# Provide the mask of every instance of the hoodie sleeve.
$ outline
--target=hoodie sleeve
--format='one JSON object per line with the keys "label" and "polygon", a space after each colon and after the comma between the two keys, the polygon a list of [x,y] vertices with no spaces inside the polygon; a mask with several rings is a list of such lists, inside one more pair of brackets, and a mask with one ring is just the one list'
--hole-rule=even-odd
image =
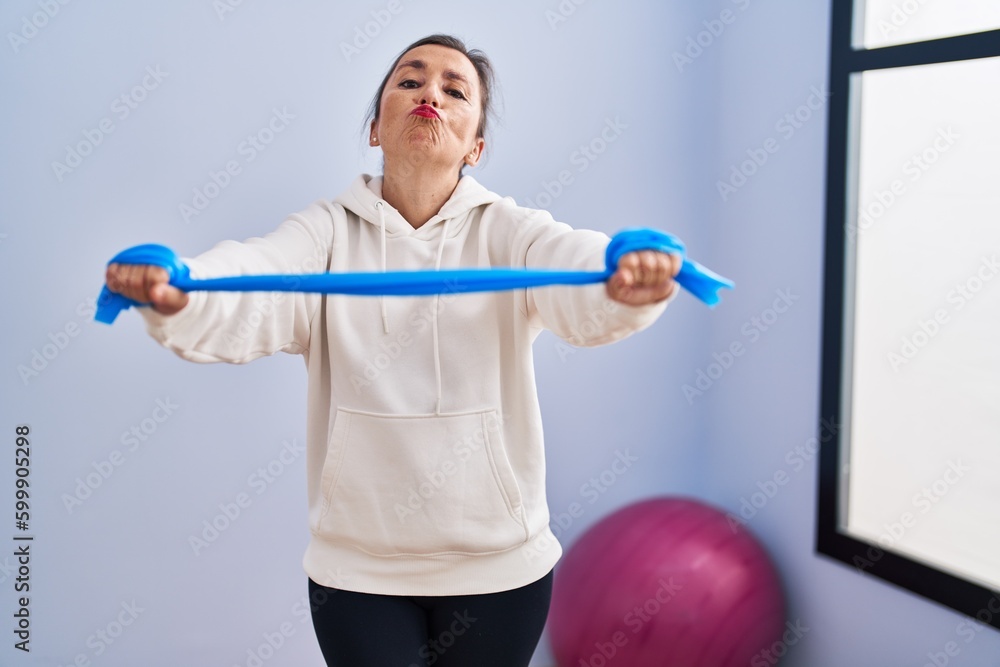
{"label": "hoodie sleeve", "polygon": [[[187,360],[205,363],[215,362],[242,363],[278,352],[303,353],[308,347],[312,319],[318,310],[321,295],[290,292],[219,292],[193,291],[185,308],[173,315],[163,315],[148,307],[139,308],[149,334],[161,344]],[[292,215],[273,232],[241,242],[224,241],[197,257],[185,260],[193,279],[241,275],[313,273],[327,271],[332,241],[332,224],[329,212],[318,202],[305,211]]]}
{"label": "hoodie sleeve", "polygon": [[[612,300],[607,294],[605,283],[581,286],[559,286],[525,290],[525,311],[529,320],[539,327],[548,329],[569,343],[581,347],[602,345],[616,341],[649,327],[662,313],[679,292],[679,285],[675,285],[674,290],[668,298],[655,304],[632,306]],[[605,269],[605,252],[610,238],[601,232],[575,229],[564,223],[555,221],[547,211],[520,208],[514,208],[519,219],[511,248],[511,265],[535,268],[598,271]]]}

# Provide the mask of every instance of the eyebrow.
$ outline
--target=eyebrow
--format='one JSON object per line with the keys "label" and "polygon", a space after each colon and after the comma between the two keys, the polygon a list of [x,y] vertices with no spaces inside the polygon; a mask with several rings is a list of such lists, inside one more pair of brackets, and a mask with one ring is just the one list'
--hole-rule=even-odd
{"label": "eyebrow", "polygon": [[[427,68],[425,62],[418,59],[413,59],[401,63],[397,68],[397,72],[400,70],[408,67],[420,70],[424,70]],[[465,76],[454,70],[449,69],[444,72],[445,79],[458,81],[468,86],[469,82]]]}

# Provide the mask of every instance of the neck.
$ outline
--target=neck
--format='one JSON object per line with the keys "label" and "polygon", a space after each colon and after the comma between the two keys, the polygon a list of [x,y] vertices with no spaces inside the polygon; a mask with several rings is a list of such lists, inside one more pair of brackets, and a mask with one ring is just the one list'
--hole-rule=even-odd
{"label": "neck", "polygon": [[401,166],[390,164],[387,160],[383,174],[382,193],[383,199],[395,208],[416,230],[437,214],[450,197],[457,186],[458,178],[454,170],[425,169],[420,166],[405,165]]}

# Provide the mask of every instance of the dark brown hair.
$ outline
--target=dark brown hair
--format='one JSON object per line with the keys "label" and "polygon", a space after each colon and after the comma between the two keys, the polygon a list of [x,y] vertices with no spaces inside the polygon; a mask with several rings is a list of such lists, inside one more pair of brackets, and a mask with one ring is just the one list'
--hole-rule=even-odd
{"label": "dark brown hair", "polygon": [[495,76],[492,64],[484,52],[477,49],[469,50],[461,39],[448,35],[436,34],[421,39],[409,45],[399,53],[388,70],[369,106],[365,122],[366,132],[370,129],[371,121],[379,121],[380,106],[385,87],[403,56],[410,50],[425,45],[438,45],[453,49],[465,55],[475,68],[480,82],[481,115],[477,131],[477,138],[484,138],[488,127],[488,120],[493,116],[493,96],[495,84]]}

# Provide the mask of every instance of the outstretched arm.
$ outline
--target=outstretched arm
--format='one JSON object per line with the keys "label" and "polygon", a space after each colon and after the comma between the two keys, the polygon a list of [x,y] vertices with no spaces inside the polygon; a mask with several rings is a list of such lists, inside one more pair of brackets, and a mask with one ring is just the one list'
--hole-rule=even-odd
{"label": "outstretched arm", "polygon": [[[308,348],[312,318],[318,310],[319,296],[315,294],[287,293],[183,291],[168,283],[169,273],[160,266],[137,264],[111,264],[106,273],[107,287],[111,291],[150,306],[139,309],[153,338],[182,357],[191,361],[242,363],[281,351],[301,354]],[[292,215],[272,233],[242,242],[225,241],[196,257],[185,261],[193,278],[262,274],[284,274],[293,282],[296,274],[327,271],[332,235],[329,213],[318,203],[305,211]]]}
{"label": "outstretched arm", "polygon": [[[624,254],[620,259],[617,270],[605,284],[575,287],[555,287],[525,290],[525,313],[535,326],[548,329],[568,342],[578,346],[594,346],[616,341],[651,325],[680,291],[672,278],[680,269],[680,259],[673,255],[646,250]],[[576,230],[564,223],[555,221],[547,211],[519,208],[509,202],[507,212],[515,226],[510,247],[511,265],[532,268],[552,268],[597,271],[605,269],[605,256],[610,240],[604,233],[587,230]]]}

